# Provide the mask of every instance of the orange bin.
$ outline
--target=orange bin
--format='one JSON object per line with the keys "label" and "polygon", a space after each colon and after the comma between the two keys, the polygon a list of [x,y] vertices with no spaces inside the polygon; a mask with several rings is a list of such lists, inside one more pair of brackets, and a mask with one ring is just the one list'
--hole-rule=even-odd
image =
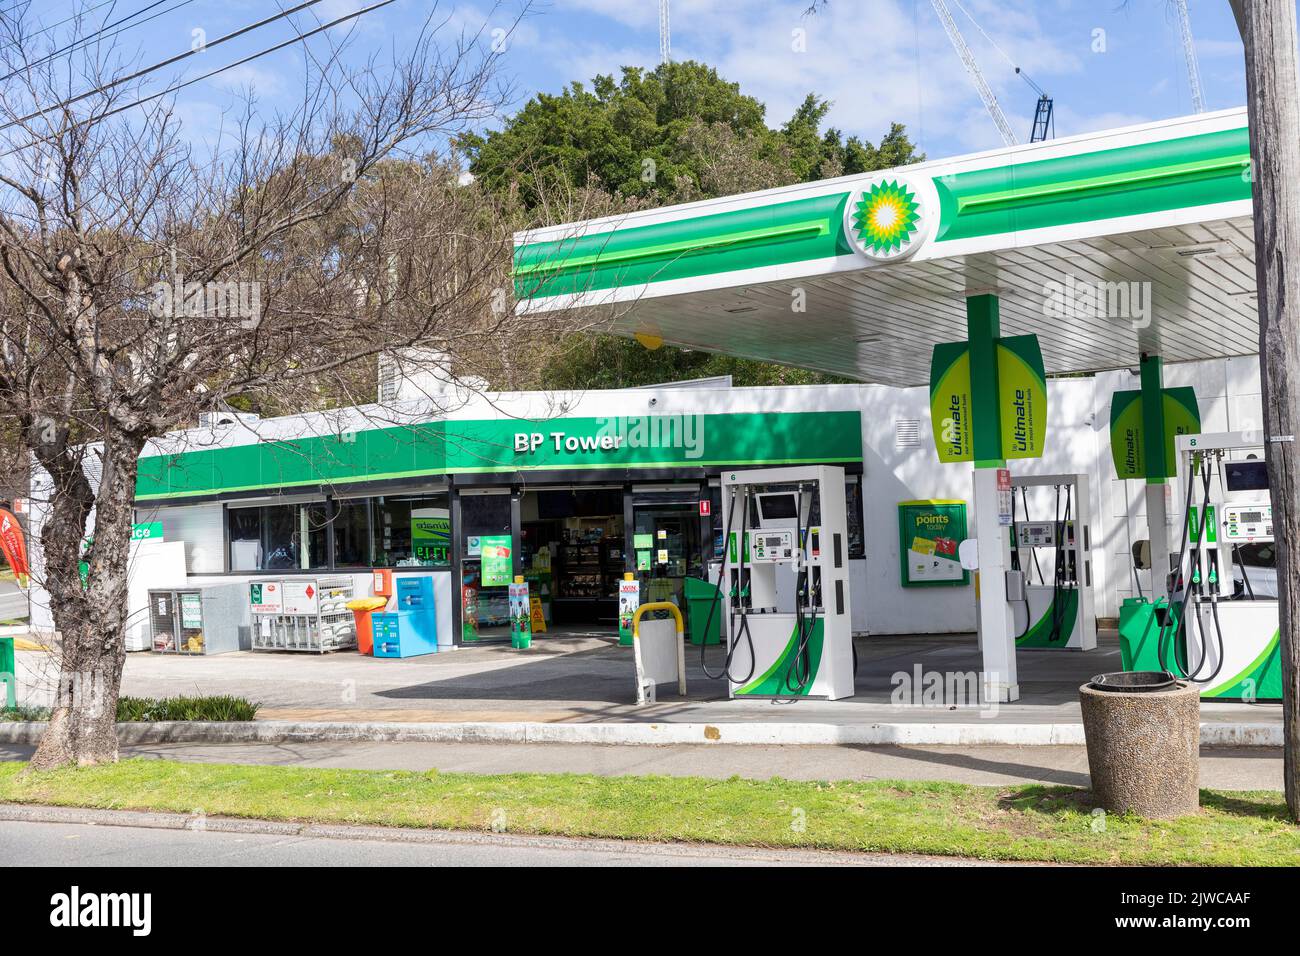
{"label": "orange bin", "polygon": [[373,639],[372,614],[386,607],[388,598],[382,597],[366,597],[352,600],[347,603],[347,607],[354,615],[358,652],[364,655],[373,655]]}

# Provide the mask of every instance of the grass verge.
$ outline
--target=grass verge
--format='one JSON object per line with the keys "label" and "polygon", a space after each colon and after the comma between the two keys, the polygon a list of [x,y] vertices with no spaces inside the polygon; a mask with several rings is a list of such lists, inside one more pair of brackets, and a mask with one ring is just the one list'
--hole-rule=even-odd
{"label": "grass verge", "polygon": [[[195,721],[253,721],[262,704],[237,697],[225,696],[150,698],[123,696],[118,699],[116,718],[118,722]],[[41,706],[20,706],[0,709],[0,721],[47,721],[50,716],[50,708]]]}
{"label": "grass verge", "polygon": [[488,775],[195,764],[136,758],[109,765],[24,774],[23,763],[0,763],[0,802],[165,811],[260,819],[482,830],[501,823],[509,832],[644,840],[949,855],[1008,860],[1139,864],[1300,865],[1300,828],[1287,823],[1280,793],[1202,791],[1202,811],[1195,816],[1160,823],[1127,816],[1093,817],[1088,792],[1068,787],[1027,786],[995,788],[936,782],[881,781],[828,783],[767,780],[531,774]]}

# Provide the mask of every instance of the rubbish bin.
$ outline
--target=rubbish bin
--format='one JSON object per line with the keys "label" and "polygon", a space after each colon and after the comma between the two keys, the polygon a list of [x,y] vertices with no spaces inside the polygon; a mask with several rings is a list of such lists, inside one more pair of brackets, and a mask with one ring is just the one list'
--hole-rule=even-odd
{"label": "rubbish bin", "polygon": [[16,707],[16,670],[14,648],[14,639],[10,637],[0,637],[0,681],[3,681],[5,687],[4,700],[4,706],[9,709]]}
{"label": "rubbish bin", "polygon": [[1148,818],[1171,818],[1195,813],[1199,806],[1199,688],[1161,670],[1100,674],[1079,689],[1093,795],[1099,807],[1109,812],[1132,812]]}
{"label": "rubbish bin", "polygon": [[[692,577],[686,577],[683,582],[684,596],[687,606],[689,641],[695,645],[720,643],[722,618],[724,614],[724,606],[718,589],[712,582]],[[708,620],[712,610],[712,621]]]}
{"label": "rubbish bin", "polygon": [[346,603],[346,607],[353,612],[354,617],[358,652],[364,655],[373,655],[373,639],[372,614],[376,611],[386,607],[388,601],[387,597],[364,597],[354,599]]}

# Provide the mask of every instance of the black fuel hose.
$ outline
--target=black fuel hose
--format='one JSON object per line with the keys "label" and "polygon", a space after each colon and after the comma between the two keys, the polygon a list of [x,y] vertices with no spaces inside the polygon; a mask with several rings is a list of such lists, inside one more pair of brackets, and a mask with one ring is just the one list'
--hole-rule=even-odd
{"label": "black fuel hose", "polygon": [[[722,596],[722,585],[727,566],[726,554],[731,542],[731,532],[734,521],[734,509],[737,495],[733,492],[729,505],[723,540],[724,553],[718,576],[715,593],[706,622],[700,650],[701,668],[707,678],[715,680],[725,679],[734,684],[744,684],[752,678],[756,665],[753,641],[742,605],[740,634],[746,638],[750,652],[750,671],[744,678],[738,679],[730,672],[736,648],[740,645],[734,622],[735,614],[734,609],[728,628],[728,645],[725,655],[722,670],[716,674],[709,671],[706,662],[707,636]],[[737,544],[739,555],[739,571],[737,579],[737,602],[743,602],[742,592],[744,583],[746,516],[748,509],[748,494],[746,490],[742,504],[741,537]]]}
{"label": "black fuel hose", "polygon": [[796,515],[796,528],[795,545],[800,564],[800,573],[796,580],[796,629],[797,637],[795,653],[787,667],[785,678],[785,690],[798,694],[812,681],[810,647],[816,624],[817,613],[814,605],[810,620],[804,617],[804,600],[809,588],[809,578],[807,562],[803,559],[803,546],[802,509],[804,489],[801,484],[798,493]]}

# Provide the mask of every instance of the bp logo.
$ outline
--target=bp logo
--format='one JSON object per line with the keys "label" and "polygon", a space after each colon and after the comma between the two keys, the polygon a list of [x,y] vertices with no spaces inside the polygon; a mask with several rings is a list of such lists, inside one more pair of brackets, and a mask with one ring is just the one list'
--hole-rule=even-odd
{"label": "bp logo", "polygon": [[851,196],[845,214],[845,229],[853,245],[868,257],[877,260],[890,260],[910,254],[919,246],[927,226],[922,199],[918,191],[905,180],[896,176],[886,176],[866,185]]}

